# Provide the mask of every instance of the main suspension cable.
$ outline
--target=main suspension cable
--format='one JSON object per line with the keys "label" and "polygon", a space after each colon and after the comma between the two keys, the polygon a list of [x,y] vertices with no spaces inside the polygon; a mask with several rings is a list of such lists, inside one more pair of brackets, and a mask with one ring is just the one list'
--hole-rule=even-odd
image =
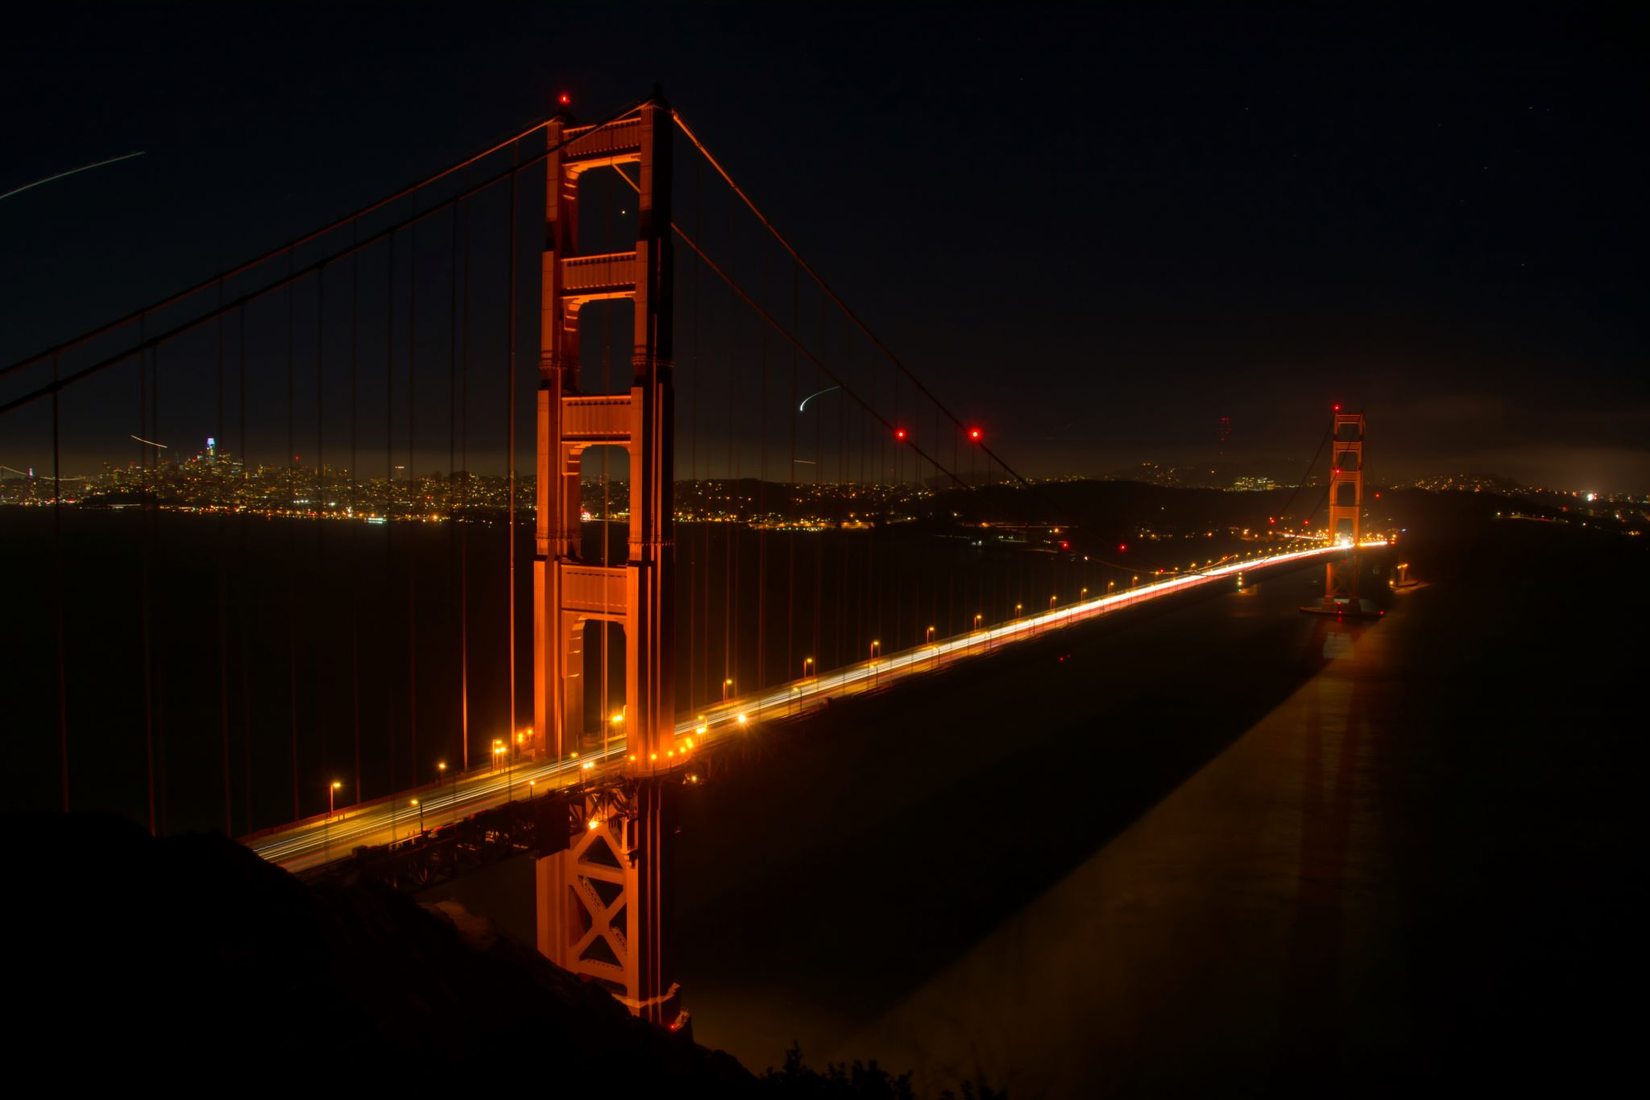
{"label": "main suspension cable", "polygon": [[[332,222],[290,240],[284,244],[240,265],[220,272],[188,288],[140,308],[112,321],[0,368],[0,376],[70,350],[98,337],[187,299],[208,288],[234,278],[358,220],[480,161],[547,126],[554,116],[548,116],[526,129],[485,149]],[[624,113],[637,109],[634,105]]]}
{"label": "main suspension cable", "polygon": [[[287,274],[227,302],[200,316],[178,324],[153,336],[141,334],[137,344],[88,365],[0,405],[0,416],[38,400],[169,340],[213,319],[221,312],[236,309],[364,249],[432,216],[438,212],[483,192],[501,181],[514,180],[519,173],[568,145],[627,118],[647,101],[643,100],[597,124],[568,137],[561,142],[477,183],[371,235],[354,239],[349,246],[299,268],[290,268]],[[38,354],[0,369],[0,376],[40,360]],[[122,321],[146,320],[148,312],[141,312]],[[85,335],[87,339],[114,326],[106,327]]]}
{"label": "main suspension cable", "polygon": [[[672,117],[682,132],[752,213],[796,263],[892,364],[907,376],[922,394],[960,430],[965,430],[964,422],[943,403],[901,359],[887,346],[810,265],[732,177],[676,110],[672,109]],[[977,441],[975,445],[993,458],[1022,485],[1029,485],[1028,481],[982,441]]]}

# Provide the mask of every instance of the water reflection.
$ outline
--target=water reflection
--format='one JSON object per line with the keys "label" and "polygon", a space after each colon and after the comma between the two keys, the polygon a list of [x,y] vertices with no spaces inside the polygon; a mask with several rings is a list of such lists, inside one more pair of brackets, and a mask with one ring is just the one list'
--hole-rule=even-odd
{"label": "water reflection", "polygon": [[1321,669],[1228,748],[1080,866],[834,1053],[839,1057],[873,1055],[891,1066],[915,1065],[928,1088],[982,1073],[1017,1096],[1258,1091],[1319,1064],[1326,1067],[1355,1054],[1347,1044],[1378,1047],[1387,1039],[1375,1015],[1393,999],[1381,989],[1399,980],[1384,949],[1388,920],[1373,896],[1386,857],[1370,786],[1381,730],[1375,703],[1390,666],[1387,649],[1394,625],[1366,626],[1319,619],[1310,645],[1324,659]]}

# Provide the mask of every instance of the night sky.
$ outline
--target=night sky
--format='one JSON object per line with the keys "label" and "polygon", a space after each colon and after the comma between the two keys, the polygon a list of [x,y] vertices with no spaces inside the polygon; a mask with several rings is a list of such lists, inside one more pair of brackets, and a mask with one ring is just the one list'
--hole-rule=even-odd
{"label": "night sky", "polygon": [[7,362],[279,243],[543,117],[563,89],[591,119],[643,96],[656,81],[798,245],[900,354],[1029,474],[1104,473],[1136,460],[1185,461],[1212,453],[1221,415],[1232,419],[1231,453],[1274,466],[1310,456],[1332,401],[1367,410],[1377,478],[1483,471],[1565,488],[1650,491],[1650,366],[1647,362],[1645,9],[1564,6],[1485,19],[1354,5],[1283,5],[1240,11],[1158,5],[1102,7],[717,5],[669,10],[614,4],[286,5],[42,5],[7,29],[0,191],[129,151],[147,155],[0,199],[0,359]]}

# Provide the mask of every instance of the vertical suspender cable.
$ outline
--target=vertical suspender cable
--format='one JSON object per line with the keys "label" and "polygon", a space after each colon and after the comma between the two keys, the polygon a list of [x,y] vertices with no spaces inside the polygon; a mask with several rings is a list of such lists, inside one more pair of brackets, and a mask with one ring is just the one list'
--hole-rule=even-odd
{"label": "vertical suspender cable", "polygon": [[[786,489],[784,507],[786,513],[793,511],[798,501],[796,484],[798,416],[798,360],[796,348],[793,344],[790,367],[790,391],[786,409],[786,418],[790,424],[789,443],[789,460],[785,479]],[[794,653],[795,628],[796,548],[797,538],[795,530],[785,530],[788,525],[782,524],[787,550],[786,617],[786,655],[783,679],[789,679],[796,668]],[[793,270],[793,313],[791,326],[794,332],[799,329],[799,274]]]}
{"label": "vertical suspender cable", "polygon": [[[417,566],[419,547],[415,528],[410,523],[404,536],[407,574],[408,693],[409,785],[416,786],[424,776],[418,756],[417,705]],[[407,456],[406,473],[410,509],[419,507],[415,454],[416,372],[416,347],[417,319],[416,290],[418,277],[417,222],[410,227],[408,287],[409,291],[407,375]]]}
{"label": "vertical suspender cable", "polygon": [[287,310],[287,434],[284,461],[287,492],[286,509],[289,518],[286,523],[288,538],[287,563],[288,687],[291,779],[292,783],[292,820],[301,819],[296,659],[297,655],[296,620],[296,522],[291,517],[295,500],[294,483],[294,341],[294,286],[289,283],[286,288]]}
{"label": "vertical suspender cable", "polygon": [[[324,455],[324,325],[325,301],[324,277],[326,268],[323,264],[316,272],[315,353],[315,408],[316,424],[314,474],[309,493],[314,514],[316,565],[316,583],[312,588],[311,599],[318,612],[329,604],[323,591],[318,591],[327,577],[325,534],[329,493],[326,485]],[[327,710],[323,688],[323,673],[326,662],[315,655],[312,648],[312,678],[315,696],[315,718],[319,751],[316,758],[324,767],[330,765]]]}
{"label": "vertical suspender cable", "polygon": [[[254,761],[251,710],[249,640],[251,617],[250,610],[240,616],[239,638],[240,658],[240,691],[242,738],[242,760],[244,783],[245,831],[251,833],[254,827],[254,809],[253,786]],[[240,479],[244,486],[250,470],[250,446],[246,426],[246,313],[244,303],[237,312],[238,372],[238,430],[237,445],[241,451]],[[244,517],[237,522],[237,559],[244,569],[247,558],[247,525]],[[244,581],[240,591],[246,592]]]}
{"label": "vertical suspender cable", "polygon": [[[757,487],[758,598],[757,602],[756,677],[755,687],[760,692],[765,692],[766,632],[767,556],[768,510],[766,504],[768,490],[768,414],[767,399],[768,375],[767,332],[762,330],[759,337],[758,353],[760,378],[757,423],[760,431],[759,472]],[[761,704],[759,700],[758,720],[761,714]]]}
{"label": "vertical suspender cable", "polygon": [[[688,651],[687,714],[697,714],[697,692],[699,677],[699,650],[697,628],[700,624],[697,614],[696,584],[701,576],[700,554],[692,552],[693,543],[686,527],[682,541],[689,549],[687,594],[688,616]],[[689,484],[693,485],[695,494],[700,490],[697,481],[698,425],[697,420],[697,383],[689,386],[686,394],[689,456]],[[701,332],[699,321],[700,310],[698,274],[698,265],[692,265],[687,283],[689,322],[689,338],[693,358],[699,357]],[[696,193],[694,205],[696,231],[702,231],[702,208]],[[695,172],[696,191],[702,191],[702,172]],[[682,360],[689,360],[690,356],[682,355]]]}
{"label": "vertical suspender cable", "polygon": [[360,553],[358,493],[359,314],[359,277],[360,255],[357,251],[351,258],[350,362],[349,463],[350,562],[351,666],[351,712],[353,747],[353,795],[358,802],[364,800],[362,761],[361,718],[361,676],[359,646],[359,614],[360,592],[359,573]]}
{"label": "vertical suspender cable", "polygon": [[[847,609],[844,597],[848,590],[848,546],[852,536],[841,525],[840,521],[848,519],[845,514],[839,517],[838,547],[838,584],[835,602],[837,613],[836,637],[837,641],[837,663],[853,661],[857,647],[848,643],[847,628]],[[849,481],[846,412],[846,403],[839,400],[836,404],[838,412],[837,421],[837,491],[839,498],[846,491]]]}
{"label": "vertical suspender cable", "polygon": [[[226,836],[233,836],[231,764],[229,721],[228,598],[228,571],[226,551],[228,513],[220,513],[217,522],[217,601],[220,749],[222,769],[223,828]],[[225,437],[224,410],[224,371],[223,316],[221,311],[216,319],[216,445],[211,456],[214,492],[221,495],[223,480],[218,453]],[[222,308],[223,287],[221,280],[218,285],[218,307]]]}
{"label": "vertical suspender cable", "polygon": [[[394,365],[393,348],[395,325],[395,234],[389,237],[386,267],[386,312],[384,368],[384,385],[385,469],[386,475],[385,496],[388,511],[394,503],[393,385]],[[396,740],[393,719],[395,701],[390,695],[393,680],[386,666],[384,715],[386,723],[384,739],[386,745],[389,785],[391,792],[398,789],[395,765],[395,750]],[[382,598],[386,616],[391,605],[393,550],[393,516],[387,515],[384,527],[384,565],[382,571]]]}
{"label": "vertical suspender cable", "polygon": [[[506,363],[507,371],[507,528],[508,542],[507,577],[509,729],[510,751],[513,752],[516,724],[516,605],[515,565],[516,547],[515,413],[517,322],[517,220],[518,216],[517,173],[513,171],[510,176],[509,203],[508,337]],[[512,147],[512,160],[520,159]]]}
{"label": "vertical suspender cable", "polygon": [[[822,601],[824,557],[823,552],[825,532],[821,530],[819,539],[813,540],[815,565],[812,650],[821,662],[829,661],[828,667],[833,667],[838,663],[835,652],[827,659],[822,649],[822,624],[823,608]],[[818,507],[821,500],[818,491],[824,459],[821,446],[823,417],[816,411],[814,426],[813,467],[815,492],[812,506]],[[823,304],[821,299],[820,326],[821,356],[827,356],[829,351]],[[816,366],[814,382],[810,389],[817,388],[822,372]]]}
{"label": "vertical suspender cable", "polygon": [[[451,215],[451,234],[449,252],[449,391],[448,398],[449,420],[449,458],[445,500],[448,536],[448,579],[450,585],[455,578],[457,551],[455,479],[457,475],[456,458],[457,428],[457,329],[459,310],[458,234],[459,210],[455,205]],[[462,677],[461,673],[460,699],[462,703]],[[451,756],[450,751],[444,750],[444,755]]]}
{"label": "vertical suspender cable", "polygon": [[[740,576],[734,567],[738,551],[739,512],[735,511],[723,525],[723,692],[728,693],[730,679],[734,679],[733,671],[739,666],[739,637],[737,631],[739,598],[734,586],[734,577]],[[738,382],[739,361],[733,333],[728,333],[728,396],[725,403],[728,408],[728,463],[727,467],[729,506],[733,505],[733,493],[739,489],[739,466],[734,460],[733,424],[733,404]],[[730,684],[737,689],[739,684]]]}
{"label": "vertical suspender cable", "polygon": [[[464,245],[461,320],[463,328],[460,367],[460,462],[465,474],[461,492],[461,509],[467,511],[469,484],[467,437],[468,431],[468,392],[470,325],[469,321],[470,225],[467,214],[464,221]],[[459,537],[460,565],[460,671],[461,725],[460,768],[467,771],[469,739],[468,662],[468,555],[469,525],[467,515],[464,527]]]}
{"label": "vertical suspender cable", "polygon": [[66,697],[66,649],[62,537],[62,492],[60,458],[60,422],[59,395],[55,386],[59,371],[59,358],[55,353],[52,358],[52,374],[54,385],[51,397],[53,505],[54,610],[57,730],[58,734],[61,796],[61,810],[66,813],[70,811],[70,773]]}
{"label": "vertical suspender cable", "polygon": [[[142,663],[144,686],[144,716],[148,813],[148,826],[152,835],[158,835],[154,706],[150,573],[152,566],[152,479],[149,467],[151,449],[140,444],[139,465],[143,487],[143,518],[140,611],[142,638]],[[139,354],[139,409],[140,431],[144,439],[150,439],[148,388],[150,383],[148,361],[153,352],[146,351]],[[146,339],[146,316],[140,320],[140,339]]]}

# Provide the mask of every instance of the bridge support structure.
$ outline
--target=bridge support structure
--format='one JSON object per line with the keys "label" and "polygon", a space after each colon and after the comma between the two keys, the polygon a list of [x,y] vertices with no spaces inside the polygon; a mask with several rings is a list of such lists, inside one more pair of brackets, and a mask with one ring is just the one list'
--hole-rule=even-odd
{"label": "bridge support structure", "polygon": [[1347,554],[1330,560],[1326,565],[1325,593],[1324,600],[1326,607],[1344,606],[1349,602],[1355,611],[1358,606],[1359,551],[1363,505],[1363,456],[1365,421],[1362,413],[1343,413],[1337,407],[1333,419],[1331,444],[1332,458],[1329,491],[1328,529],[1331,540],[1349,547]]}
{"label": "bridge support structure", "polygon": [[[534,571],[534,751],[562,760],[585,747],[584,632],[587,622],[622,624],[625,637],[625,704],[620,720],[628,763],[624,783],[588,797],[608,802],[586,806],[588,827],[569,849],[538,861],[539,950],[560,966],[602,982],[638,1015],[669,1027],[680,1023],[665,941],[666,783],[653,774],[673,739],[673,452],[671,168],[672,117],[668,106],[657,96],[633,112],[604,125],[579,127],[560,117],[549,122],[541,308],[540,381],[537,397],[537,517]],[[618,446],[629,454],[630,512],[626,562],[620,566],[585,560],[582,551],[581,457],[596,446]],[[579,383],[580,311],[590,302],[615,299],[633,302],[632,382],[627,393],[584,394]],[[638,189],[637,239],[631,251],[585,254],[578,252],[580,179],[589,170],[618,170]]]}
{"label": "bridge support structure", "polygon": [[667,838],[673,831],[674,794],[679,786],[648,778],[587,790],[573,814],[584,822],[565,848],[535,861],[538,950],[565,969],[597,981],[638,1016],[662,1026],[680,1030],[688,1018],[681,1008],[679,988],[666,971],[665,926],[654,903],[665,896],[668,857]]}

